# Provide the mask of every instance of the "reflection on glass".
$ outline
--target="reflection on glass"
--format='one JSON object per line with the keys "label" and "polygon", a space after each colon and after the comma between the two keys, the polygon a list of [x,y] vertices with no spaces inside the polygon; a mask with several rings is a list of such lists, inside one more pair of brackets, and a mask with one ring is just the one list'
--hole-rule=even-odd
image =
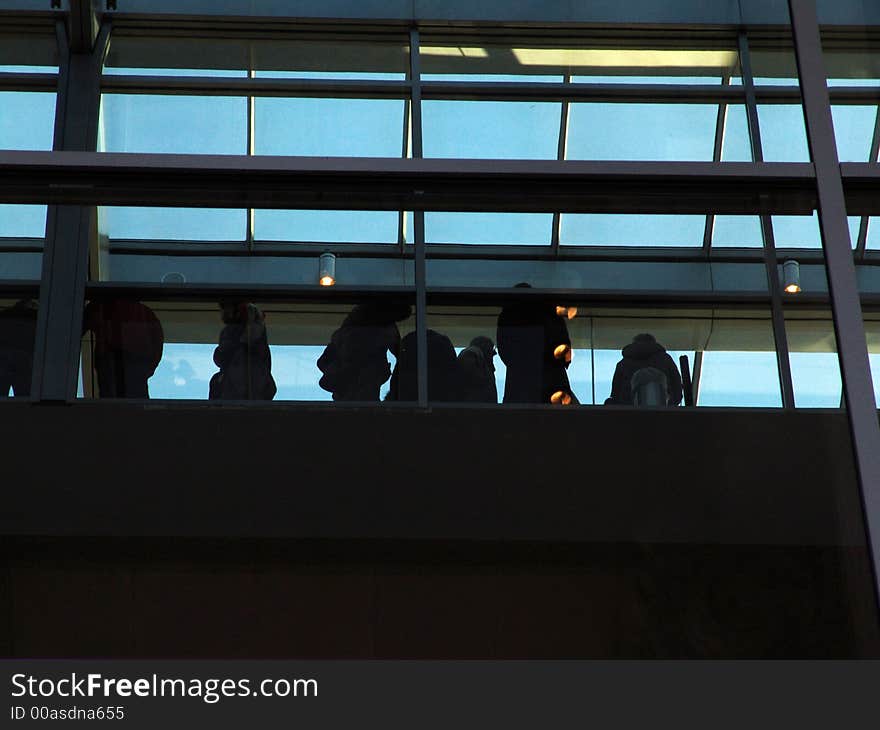
{"label": "reflection on glass", "polygon": [[403,100],[384,99],[274,98],[255,98],[255,153],[263,155],[402,157],[405,104]]}
{"label": "reflection on glass", "polygon": [[711,161],[713,156],[717,111],[717,105],[700,104],[597,103],[571,103],[566,159],[612,160],[640,160]]}
{"label": "reflection on glass", "polygon": [[721,77],[738,72],[738,55],[735,49],[609,47],[607,39],[593,47],[585,43],[544,45],[516,40],[505,43],[497,39],[433,37],[425,34],[420,47],[423,78],[451,80],[532,81],[561,81],[566,75],[581,83],[720,83]]}
{"label": "reflection on glass", "polygon": [[457,158],[541,159],[553,159],[557,157],[561,110],[561,104],[546,102],[502,102],[426,100],[423,104],[424,157]]}

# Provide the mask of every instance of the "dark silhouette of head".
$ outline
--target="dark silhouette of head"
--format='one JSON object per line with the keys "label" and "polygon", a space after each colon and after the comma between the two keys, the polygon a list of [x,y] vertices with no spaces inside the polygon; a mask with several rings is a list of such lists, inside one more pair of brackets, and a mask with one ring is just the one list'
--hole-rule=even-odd
{"label": "dark silhouette of head", "polygon": [[486,359],[489,360],[496,354],[494,343],[491,338],[484,336],[477,336],[470,341],[470,346],[478,348],[483,354]]}

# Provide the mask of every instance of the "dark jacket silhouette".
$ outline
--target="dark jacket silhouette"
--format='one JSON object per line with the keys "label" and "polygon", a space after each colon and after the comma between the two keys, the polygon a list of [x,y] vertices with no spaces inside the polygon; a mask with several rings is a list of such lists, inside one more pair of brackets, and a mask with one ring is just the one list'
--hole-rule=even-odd
{"label": "dark jacket silhouette", "polygon": [[459,397],[462,402],[481,402],[494,404],[498,402],[494,360],[495,351],[494,344],[490,338],[483,336],[478,336],[472,340],[469,346],[461,351],[457,357],[459,382]]}
{"label": "dark jacket silhouette", "polygon": [[[451,340],[446,336],[428,328],[426,335],[427,339],[428,400],[435,402],[451,402],[459,400],[458,371],[456,355]],[[391,384],[386,400],[393,401],[418,401],[417,352],[417,332],[411,332],[401,339],[398,359],[391,377]]]}
{"label": "dark jacket silhouette", "polygon": [[90,331],[94,334],[94,365],[101,397],[149,398],[147,380],[152,376],[162,357],[164,340],[164,335],[161,324],[153,311],[142,303],[129,299],[103,299],[89,302],[84,311],[83,332]]}
{"label": "dark jacket silhouette", "polygon": [[380,388],[391,376],[391,368],[386,354],[390,351],[397,358],[400,344],[400,334],[396,323],[410,316],[411,308],[409,304],[367,303],[357,305],[333,334],[331,340],[318,360],[317,365],[323,374],[319,382],[320,387],[332,393],[333,401],[378,401]]}
{"label": "dark jacket silhouette", "polygon": [[16,397],[30,396],[33,364],[33,354],[38,312],[34,300],[21,300],[12,307],[0,311],[0,398],[7,398],[10,388]]}
{"label": "dark jacket silhouette", "polygon": [[219,370],[211,379],[209,387],[209,400],[271,400],[277,392],[276,384],[271,374],[271,356],[263,314],[254,304],[240,302],[223,304],[223,320],[226,324],[221,331],[218,345],[212,357]]}
{"label": "dark jacket silhouette", "polygon": [[631,385],[632,377],[638,371],[645,368],[655,368],[666,375],[667,383],[667,406],[677,406],[682,398],[682,381],[678,370],[673,359],[651,334],[640,334],[635,337],[632,343],[622,349],[622,358],[618,363],[613,377],[610,397],[604,402],[608,404],[633,405]]}
{"label": "dark jacket silhouette", "polygon": [[567,369],[570,361],[571,343],[565,319],[557,314],[555,305],[524,302],[506,306],[499,315],[497,330],[497,344],[498,354],[507,367],[507,372],[503,399],[503,403],[550,403],[554,393],[560,392],[570,397],[572,402],[577,402],[569,384]]}

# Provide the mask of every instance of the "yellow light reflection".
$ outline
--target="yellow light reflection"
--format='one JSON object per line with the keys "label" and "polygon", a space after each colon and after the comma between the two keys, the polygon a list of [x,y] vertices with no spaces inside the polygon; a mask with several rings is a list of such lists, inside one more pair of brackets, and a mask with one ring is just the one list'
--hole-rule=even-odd
{"label": "yellow light reflection", "polygon": [[786,286],[784,290],[788,293],[798,293],[802,291],[801,287],[797,284],[792,283]]}
{"label": "yellow light reflection", "polygon": [[335,280],[332,276],[325,275],[320,278],[319,282],[320,286],[331,286],[335,285]]}
{"label": "yellow light reflection", "polygon": [[520,64],[526,66],[538,66],[612,68],[717,68],[722,69],[734,67],[738,61],[737,50],[637,49],[611,49],[605,48],[587,49],[533,48],[513,48],[512,53]]}
{"label": "yellow light reflection", "polygon": [[486,49],[478,47],[450,46],[420,46],[420,54],[431,56],[454,57],[477,58],[487,58],[489,54]]}
{"label": "yellow light reflection", "polygon": [[569,405],[573,401],[569,393],[562,391],[557,391],[552,394],[549,401],[553,404]]}

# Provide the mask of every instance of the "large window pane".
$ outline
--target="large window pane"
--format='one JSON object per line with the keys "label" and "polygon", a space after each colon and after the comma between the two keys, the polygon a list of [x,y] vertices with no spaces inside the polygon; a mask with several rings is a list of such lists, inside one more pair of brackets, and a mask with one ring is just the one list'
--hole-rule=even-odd
{"label": "large window pane", "polygon": [[268,209],[254,211],[254,236],[256,240],[269,241],[380,243],[397,243],[399,231],[399,212],[393,211],[291,210]]}
{"label": "large window pane", "polygon": [[239,209],[140,207],[108,206],[99,208],[99,232],[110,239],[151,240],[244,241],[246,236],[247,211]]}
{"label": "large window pane", "polygon": [[54,128],[56,93],[34,92],[0,91],[0,149],[15,150],[52,150]]}
{"label": "large window pane", "polygon": [[43,205],[0,204],[0,237],[22,237],[43,238],[45,234],[47,207]]}
{"label": "large window pane", "polygon": [[247,154],[247,102],[245,98],[215,96],[205,97],[166,95],[104,94],[102,98],[101,121],[101,150],[109,152],[184,153],[193,154]]}
{"label": "large window pane", "polygon": [[705,215],[639,214],[567,214],[562,214],[560,240],[561,244],[605,246],[702,246],[705,224]]}
{"label": "large window pane", "polygon": [[806,162],[810,161],[802,107],[798,105],[758,105],[758,113],[764,162]]}
{"label": "large window pane", "polygon": [[256,98],[255,103],[255,154],[264,155],[399,157],[403,154],[403,145],[405,104],[403,100],[372,99],[286,98]]}
{"label": "large window pane", "polygon": [[705,104],[595,103],[573,103],[570,108],[567,159],[612,160],[687,160],[712,161],[718,106]]}
{"label": "large window pane", "polygon": [[698,349],[702,350],[697,406],[781,407],[781,395],[774,341],[769,313],[757,312],[735,312],[721,313],[716,310],[706,323],[705,338]]}
{"label": "large window pane", "polygon": [[480,213],[458,212],[426,212],[425,217],[425,234],[427,243],[474,244],[543,245],[550,245],[553,214],[533,213]]}
{"label": "large window pane", "polygon": [[544,102],[489,102],[432,100],[423,102],[423,119],[424,153],[426,157],[459,158],[550,159],[557,158],[561,108],[561,104]]}
{"label": "large window pane", "polygon": [[877,106],[832,106],[833,123],[840,162],[870,162],[870,151],[877,114]]}
{"label": "large window pane", "polygon": [[842,388],[836,342],[830,310],[818,310],[812,311],[789,308],[785,315],[786,332],[790,355],[790,361],[796,407],[805,408],[840,408]]}

